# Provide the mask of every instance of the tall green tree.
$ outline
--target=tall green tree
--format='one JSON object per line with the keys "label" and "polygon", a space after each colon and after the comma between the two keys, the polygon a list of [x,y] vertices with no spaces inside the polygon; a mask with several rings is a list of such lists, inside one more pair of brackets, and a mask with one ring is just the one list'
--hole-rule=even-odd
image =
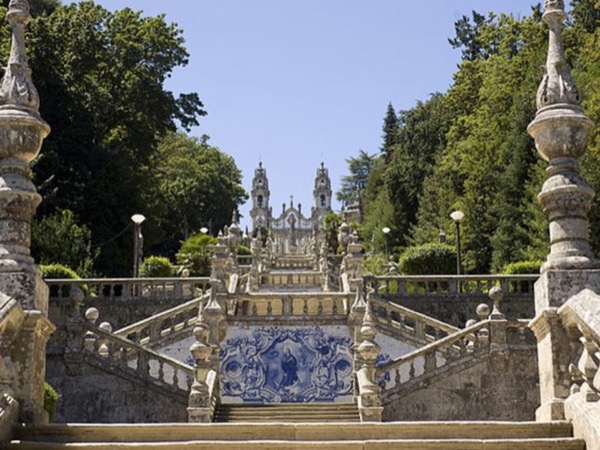
{"label": "tall green tree", "polygon": [[[164,16],[146,17],[128,8],[113,13],[90,1],[56,7],[37,17],[29,28],[30,61],[35,83],[41,96],[41,115],[51,124],[52,130],[34,167],[34,178],[45,200],[37,213],[43,217],[65,209],[71,210],[91,231],[94,244],[104,244],[98,263],[98,271],[108,275],[127,274],[131,256],[131,236],[125,235],[119,239],[113,239],[129,224],[132,213],[143,213],[151,220],[152,213],[145,201],[153,189],[149,163],[157,148],[160,137],[180,126],[185,129],[198,123],[198,118],[206,113],[196,93],[175,95],[164,87],[164,83],[176,67],[186,66],[188,59],[181,30],[174,24],[165,23]],[[146,243],[151,244],[158,238],[149,226],[145,231]]]}
{"label": "tall green tree", "polygon": [[360,149],[359,154],[355,157],[351,157],[346,159],[349,174],[342,177],[340,190],[336,194],[337,200],[341,202],[343,208],[347,207],[355,202],[360,200],[367,186],[368,178],[376,159],[376,155],[371,155]]}
{"label": "tall green tree", "polygon": [[232,213],[247,199],[247,195],[241,183],[242,176],[233,159],[208,143],[208,135],[198,139],[178,132],[167,134],[161,141],[157,152],[151,159],[151,175],[157,190],[156,195],[146,200],[155,212],[156,224],[162,235],[161,248],[172,251],[177,249],[180,240],[184,240],[204,227],[212,226],[213,230],[221,229],[231,221]]}
{"label": "tall green tree", "polygon": [[382,144],[380,150],[384,157],[385,161],[390,161],[394,147],[397,143],[399,126],[398,125],[398,117],[391,102],[389,102],[387,108],[383,126]]}

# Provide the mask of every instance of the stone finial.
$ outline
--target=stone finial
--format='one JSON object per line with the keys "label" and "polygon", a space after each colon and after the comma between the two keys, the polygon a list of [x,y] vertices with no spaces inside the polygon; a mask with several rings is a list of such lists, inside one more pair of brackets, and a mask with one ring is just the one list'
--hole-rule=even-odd
{"label": "stone finial", "polygon": [[363,340],[357,349],[362,359],[368,363],[374,365],[376,357],[379,353],[380,349],[379,345],[374,341],[377,334],[377,331],[371,309],[371,302],[367,302],[362,326],[360,330]]}
{"label": "stone finial", "polygon": [[99,312],[96,308],[92,307],[91,307],[87,309],[85,313],[85,317],[91,324],[95,324],[99,317]]}
{"label": "stone finial", "polygon": [[100,324],[98,328],[103,331],[107,333],[111,333],[113,328],[112,329],[112,325],[108,322],[105,321]]}
{"label": "stone finial", "polygon": [[484,321],[488,318],[490,313],[490,309],[488,305],[484,303],[478,305],[476,309],[476,313],[480,320],[480,321]]}
{"label": "stone finial", "polygon": [[495,286],[490,289],[489,296],[493,303],[493,309],[490,315],[490,319],[499,320],[505,319],[505,317],[502,313],[500,309],[500,303],[502,302],[504,293],[500,286]]}
{"label": "stone finial", "polygon": [[537,97],[537,103],[538,109],[552,105],[563,104],[580,105],[580,100],[578,90],[571,76],[570,69],[565,58],[561,35],[562,33],[562,24],[567,16],[564,10],[564,2],[561,0],[547,0],[545,3],[545,11],[543,15],[543,19],[548,25],[550,32],[549,46],[544,78],[538,90]]}
{"label": "stone finial", "polygon": [[536,147],[541,156],[550,163],[547,171],[548,177],[538,197],[550,222],[550,238],[551,248],[546,263],[541,267],[542,274],[550,269],[567,270],[579,270],[600,268],[600,262],[594,256],[589,244],[589,228],[587,216],[594,194],[592,189],[579,173],[580,169],[577,159],[583,155],[593,123],[583,112],[576,86],[571,77],[570,70],[565,58],[561,37],[562,24],[566,16],[563,0],[546,0],[543,18],[549,29],[549,44],[545,73],[537,95],[538,110],[535,118],[528,127],[528,132],[535,140]]}
{"label": "stone finial", "polygon": [[0,106],[8,105],[12,107],[21,108],[28,108],[30,112],[37,113],[39,106],[39,95],[33,83],[27,57],[24,37],[25,27],[31,19],[29,4],[27,0],[11,0],[9,4],[9,9],[6,17],[12,29],[12,42],[9,60],[4,75],[0,84]]}

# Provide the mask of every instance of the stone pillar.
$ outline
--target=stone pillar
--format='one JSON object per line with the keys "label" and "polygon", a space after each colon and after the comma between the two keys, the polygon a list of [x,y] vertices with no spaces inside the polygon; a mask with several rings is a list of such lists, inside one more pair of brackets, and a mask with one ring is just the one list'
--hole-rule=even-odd
{"label": "stone pillar", "polygon": [[210,369],[210,361],[214,348],[208,343],[210,332],[206,323],[200,322],[198,326],[194,328],[193,333],[197,341],[191,345],[190,351],[194,360],[194,381],[192,385],[187,409],[189,422],[211,422],[212,416],[211,405],[212,401],[210,389],[208,383],[208,377]]}
{"label": "stone pillar", "polygon": [[380,352],[380,346],[374,341],[377,334],[374,320],[372,316],[370,302],[367,302],[362,326],[360,330],[362,341],[356,350],[360,356],[362,363],[362,367],[357,373],[357,379],[359,386],[358,406],[361,420],[361,422],[381,422],[383,410],[381,395],[381,388],[376,381],[376,371],[377,373],[376,359]]}
{"label": "stone pillar", "polygon": [[16,376],[14,384],[15,395],[21,406],[20,419],[30,423],[44,421],[43,403],[46,341],[54,328],[47,319],[48,299],[48,290],[41,278],[41,272],[30,255],[31,225],[32,218],[41,198],[31,180],[30,162],[38,155],[43,141],[50,131],[49,125],[39,116],[39,97],[32,80],[27,58],[24,39],[25,27],[31,19],[28,2],[24,0],[10,0],[7,19],[12,29],[12,44],[8,63],[0,86],[0,292],[16,300],[26,312],[27,317],[19,339],[13,345],[12,357]]}
{"label": "stone pillar", "polygon": [[579,158],[584,154],[589,134],[594,124],[584,114],[577,89],[573,81],[564,54],[561,38],[562,23],[566,17],[563,0],[546,0],[543,18],[549,28],[549,46],[545,74],[537,94],[538,111],[535,118],[528,127],[528,131],[535,140],[536,147],[541,156],[549,162],[547,179],[538,197],[549,220],[551,250],[541,270],[542,274],[535,286],[536,317],[530,325],[538,341],[541,400],[541,406],[537,412],[538,420],[564,419],[564,400],[568,395],[568,340],[556,310],[572,296],[587,287],[599,293],[600,285],[600,263],[590,249],[587,213],[591,205],[594,192],[580,174]]}

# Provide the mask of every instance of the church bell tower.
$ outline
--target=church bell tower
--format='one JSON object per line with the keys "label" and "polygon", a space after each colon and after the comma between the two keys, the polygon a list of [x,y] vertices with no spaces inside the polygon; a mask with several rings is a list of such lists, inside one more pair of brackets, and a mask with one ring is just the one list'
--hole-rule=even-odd
{"label": "church bell tower", "polygon": [[332,212],[331,205],[332,196],[331,183],[329,176],[328,171],[325,167],[323,162],[321,162],[321,166],[317,171],[313,192],[314,200],[314,205],[312,213],[312,219],[316,221],[320,224],[324,216]]}
{"label": "church bell tower", "polygon": [[270,194],[267,175],[265,170],[262,165],[262,162],[259,162],[259,166],[255,170],[252,186],[251,197],[252,195],[252,208],[250,212],[250,216],[252,220],[252,224],[253,232],[257,231],[260,227],[268,227],[270,217],[269,200]]}

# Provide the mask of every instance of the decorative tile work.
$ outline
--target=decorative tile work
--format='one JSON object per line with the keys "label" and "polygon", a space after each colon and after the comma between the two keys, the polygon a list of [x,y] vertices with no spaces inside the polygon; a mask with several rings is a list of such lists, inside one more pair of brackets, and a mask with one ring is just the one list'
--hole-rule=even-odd
{"label": "decorative tile work", "polygon": [[350,402],[352,398],[352,343],[347,327],[326,326],[328,327],[268,327],[230,328],[221,350],[222,398],[224,402],[272,403],[293,402]]}

